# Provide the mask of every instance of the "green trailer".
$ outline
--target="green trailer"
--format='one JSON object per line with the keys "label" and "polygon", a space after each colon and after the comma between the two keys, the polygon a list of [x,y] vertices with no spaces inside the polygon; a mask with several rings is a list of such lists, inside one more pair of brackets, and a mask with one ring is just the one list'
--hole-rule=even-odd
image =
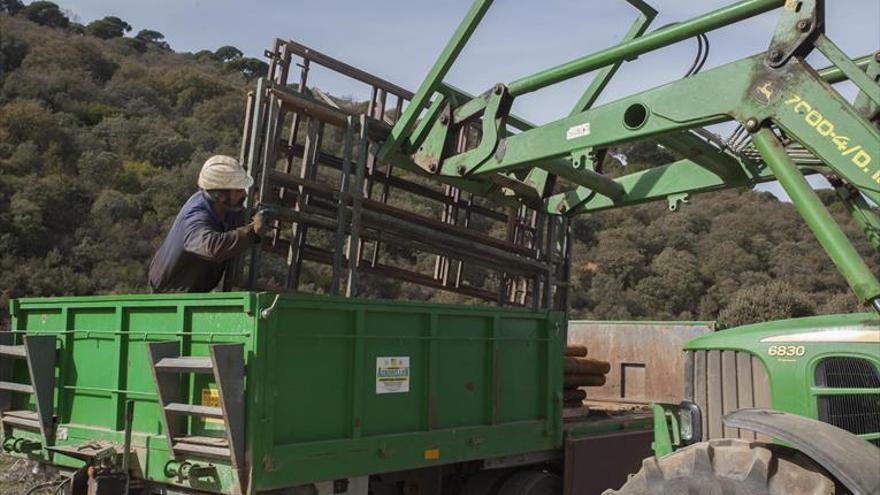
{"label": "green trailer", "polygon": [[[650,442],[650,421],[632,417],[609,421],[582,420],[562,422],[562,360],[567,325],[562,312],[486,308],[249,292],[190,295],[141,295],[23,299],[12,302],[12,332],[4,332],[0,356],[4,374],[3,446],[6,453],[76,469],[87,465],[119,473],[125,458],[135,480],[214,493],[254,493],[340,479],[353,484],[371,474],[423,470],[444,478],[468,472],[468,462],[492,459],[497,467],[516,464],[516,456],[531,454],[521,462],[534,462],[537,454],[547,461],[558,461],[565,440],[607,436],[613,432],[638,433],[641,447],[628,468],[636,467]],[[354,489],[334,493],[363,493]]]}

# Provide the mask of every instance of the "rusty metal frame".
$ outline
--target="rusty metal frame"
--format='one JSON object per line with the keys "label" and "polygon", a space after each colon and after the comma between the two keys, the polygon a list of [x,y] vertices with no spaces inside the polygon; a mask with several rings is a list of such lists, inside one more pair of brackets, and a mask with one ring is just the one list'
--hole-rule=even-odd
{"label": "rusty metal frame", "polygon": [[[260,249],[252,251],[247,287],[257,289],[300,290],[304,263],[330,266],[332,283],[319,291],[355,297],[362,291],[362,276],[388,278],[505,305],[565,308],[568,244],[559,240],[560,221],[548,221],[546,212],[509,199],[502,184],[518,186],[516,177],[500,177],[494,183],[453,178],[439,182],[419,169],[399,169],[377,156],[377,151],[414,93],[295,41],[277,39],[266,53],[270,61],[268,73],[248,99],[248,120],[243,131],[242,159],[256,183],[250,205],[275,209],[271,235],[265,237]],[[319,90],[312,71],[316,67],[330,70],[370,88],[362,113],[345,107]],[[418,255],[434,255],[433,271],[423,272],[385,260],[388,249],[407,248]],[[261,286],[262,252],[283,256],[287,272],[281,287]],[[470,137],[479,137],[478,128],[462,129],[458,138],[460,150],[468,149]],[[329,131],[343,137],[342,150],[330,149],[322,141]],[[470,98],[451,86],[445,89],[456,98]],[[512,116],[512,124],[527,129],[531,124]],[[423,213],[414,212],[409,203],[419,205]],[[540,206],[540,194],[534,193],[536,207]]]}

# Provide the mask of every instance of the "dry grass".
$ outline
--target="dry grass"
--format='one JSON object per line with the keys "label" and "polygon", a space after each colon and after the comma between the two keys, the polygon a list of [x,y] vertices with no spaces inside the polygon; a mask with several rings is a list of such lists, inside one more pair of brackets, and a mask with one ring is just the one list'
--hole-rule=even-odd
{"label": "dry grass", "polygon": [[[53,481],[56,477],[54,473],[45,471],[33,472],[36,464],[29,461],[13,458],[0,454],[0,494],[7,495],[25,495],[29,489],[41,483],[45,483],[49,481]],[[35,490],[32,495],[47,495],[52,493],[53,487],[49,485],[47,488]]]}

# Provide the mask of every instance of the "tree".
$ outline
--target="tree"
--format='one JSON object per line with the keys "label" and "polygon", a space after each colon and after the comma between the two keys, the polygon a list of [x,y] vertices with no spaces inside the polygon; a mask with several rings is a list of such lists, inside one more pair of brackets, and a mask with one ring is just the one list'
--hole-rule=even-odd
{"label": "tree", "polygon": [[83,35],[87,34],[86,28],[83,24],[75,22],[71,22],[67,29],[72,33]]}
{"label": "tree", "polygon": [[721,328],[726,328],[767,321],[808,316],[813,315],[815,310],[808,294],[784,281],[775,280],[768,283],[755,286],[744,287],[737,292],[729,304],[719,314],[718,323]]}
{"label": "tree", "polygon": [[55,28],[67,28],[70,22],[68,18],[60,9],[58,5],[53,2],[41,0],[32,3],[20,11],[20,14],[29,20],[38,24]]}
{"label": "tree", "polygon": [[268,64],[256,58],[239,58],[225,62],[225,67],[230,70],[240,72],[244,75],[247,80],[251,80],[264,75],[268,72]]}
{"label": "tree", "polygon": [[134,38],[143,42],[149,45],[155,46],[157,48],[164,51],[172,51],[170,46],[165,39],[164,34],[154,30],[145,29],[138,32],[134,37]]}
{"label": "tree", "polygon": [[118,43],[131,49],[138,53],[145,53],[148,47],[146,43],[140,39],[123,37],[115,39]]}
{"label": "tree", "polygon": [[221,47],[217,49],[214,53],[215,58],[220,61],[225,62],[241,58],[243,56],[243,52],[237,48],[233,46],[226,45]]}
{"label": "tree", "polygon": [[201,60],[209,60],[214,62],[218,61],[217,56],[210,50],[204,49],[199,51],[192,54],[196,59]]}
{"label": "tree", "polygon": [[0,0],[0,13],[5,13],[11,15],[15,15],[23,9],[24,9],[24,4],[19,0]]}
{"label": "tree", "polygon": [[4,75],[14,70],[19,67],[24,59],[27,55],[30,49],[29,45],[22,40],[15,37],[9,36],[5,33],[0,33],[0,78]]}
{"label": "tree", "polygon": [[120,38],[127,32],[131,31],[132,27],[127,23],[118,17],[114,16],[107,16],[102,19],[93,21],[86,26],[86,32],[91,35],[104,39]]}

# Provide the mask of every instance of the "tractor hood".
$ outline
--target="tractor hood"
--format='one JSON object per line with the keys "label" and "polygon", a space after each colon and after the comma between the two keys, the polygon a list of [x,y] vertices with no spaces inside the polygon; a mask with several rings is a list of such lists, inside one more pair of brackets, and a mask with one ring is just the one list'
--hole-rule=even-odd
{"label": "tractor hood", "polygon": [[719,331],[694,339],[687,344],[684,350],[711,349],[740,349],[747,350],[756,344],[811,343],[869,344],[880,345],[880,316],[875,313],[856,313],[840,315],[826,315],[768,322],[743,326]]}

